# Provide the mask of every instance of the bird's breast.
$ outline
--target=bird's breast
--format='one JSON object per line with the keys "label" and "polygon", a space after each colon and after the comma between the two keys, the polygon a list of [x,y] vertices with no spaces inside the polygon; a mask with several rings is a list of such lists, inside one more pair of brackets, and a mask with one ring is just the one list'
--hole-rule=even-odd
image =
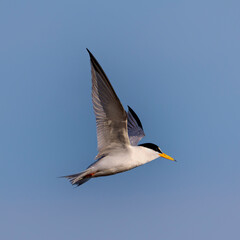
{"label": "bird's breast", "polygon": [[142,147],[138,146],[131,146],[124,150],[125,151],[121,151],[113,152],[111,153],[94,164],[93,166],[96,170],[97,171],[96,176],[103,176],[110,175],[130,170],[131,169],[139,166],[151,161],[158,157],[155,153],[155,155],[150,152],[151,151],[146,150]]}

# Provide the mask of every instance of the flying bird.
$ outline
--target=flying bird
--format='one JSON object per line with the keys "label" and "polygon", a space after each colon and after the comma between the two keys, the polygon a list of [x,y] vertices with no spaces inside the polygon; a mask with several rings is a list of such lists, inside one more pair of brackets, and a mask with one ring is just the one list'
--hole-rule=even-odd
{"label": "flying bird", "polygon": [[72,184],[79,186],[84,183],[93,178],[111,175],[127,171],[149,162],[159,157],[162,157],[174,161],[174,159],[166,154],[156,145],[152,143],[146,143],[138,145],[138,143],[145,135],[142,125],[136,113],[128,106],[128,112],[125,111],[109,80],[100,65],[90,51],[87,49],[90,57],[92,81],[92,99],[94,111],[96,119],[97,131],[98,153],[96,157],[96,161],[92,164],[84,171],[76,174],[65,176],[64,177],[69,179]]}

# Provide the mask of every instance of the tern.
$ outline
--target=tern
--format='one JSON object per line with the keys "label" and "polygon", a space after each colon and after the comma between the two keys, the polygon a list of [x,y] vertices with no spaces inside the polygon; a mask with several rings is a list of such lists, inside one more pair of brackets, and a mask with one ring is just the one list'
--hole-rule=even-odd
{"label": "tern", "polygon": [[127,171],[147,163],[159,157],[162,157],[174,161],[176,160],[161,151],[162,150],[156,145],[152,143],[146,143],[138,145],[138,143],[145,135],[142,125],[136,113],[128,106],[128,112],[125,111],[111,84],[102,68],[91,52],[87,49],[90,57],[92,81],[92,99],[94,111],[96,119],[97,133],[98,153],[96,157],[96,161],[92,164],[84,171],[73,175],[63,176],[63,177],[68,178],[73,185],[79,186],[84,183],[93,178],[111,175]]}

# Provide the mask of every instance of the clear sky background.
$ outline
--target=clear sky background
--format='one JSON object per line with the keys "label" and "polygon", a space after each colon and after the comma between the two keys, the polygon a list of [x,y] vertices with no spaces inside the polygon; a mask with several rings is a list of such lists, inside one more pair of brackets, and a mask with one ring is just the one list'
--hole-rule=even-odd
{"label": "clear sky background", "polygon": [[[240,187],[240,135],[239,131],[240,115],[240,2],[215,0],[151,1],[64,0],[22,1],[1,0],[0,5],[0,159],[1,166],[0,183],[0,239],[8,240],[77,239],[162,239],[167,240],[240,239]],[[140,117],[147,136],[140,142],[152,142],[158,144],[164,152],[178,159],[177,164],[162,158],[134,170],[113,176],[92,180],[78,188],[72,187],[67,180],[56,177],[81,171],[93,162],[97,149],[95,120],[92,108],[91,95],[90,65],[86,47],[90,49],[103,67],[125,108],[130,105]]]}

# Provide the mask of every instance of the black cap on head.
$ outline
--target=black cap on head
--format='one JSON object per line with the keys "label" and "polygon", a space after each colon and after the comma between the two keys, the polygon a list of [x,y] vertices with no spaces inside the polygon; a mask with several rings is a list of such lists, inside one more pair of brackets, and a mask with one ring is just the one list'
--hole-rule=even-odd
{"label": "black cap on head", "polygon": [[156,145],[152,143],[146,143],[138,145],[144,147],[149,148],[157,152],[162,153],[161,149]]}

